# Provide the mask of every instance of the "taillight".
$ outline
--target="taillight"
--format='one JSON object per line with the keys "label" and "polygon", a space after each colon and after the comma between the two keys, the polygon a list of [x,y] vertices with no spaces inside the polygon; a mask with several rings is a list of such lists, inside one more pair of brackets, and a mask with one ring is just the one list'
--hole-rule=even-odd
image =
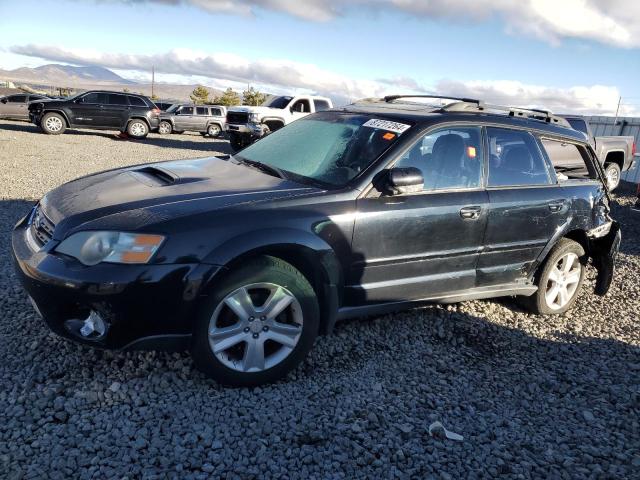
{"label": "taillight", "polygon": [[160,114],[161,112],[162,111],[158,108],[155,108],[151,111],[156,114]]}

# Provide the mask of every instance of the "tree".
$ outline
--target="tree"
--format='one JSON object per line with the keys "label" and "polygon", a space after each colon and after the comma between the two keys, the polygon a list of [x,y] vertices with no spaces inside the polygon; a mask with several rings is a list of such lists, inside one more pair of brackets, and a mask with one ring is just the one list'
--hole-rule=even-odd
{"label": "tree", "polygon": [[252,106],[256,106],[260,105],[265,101],[266,95],[262,93],[250,86],[242,93],[243,98],[243,105]]}
{"label": "tree", "polygon": [[190,96],[191,100],[196,104],[205,104],[209,102],[209,92],[207,88],[203,86],[197,86],[193,91]]}
{"label": "tree", "polygon": [[130,90],[128,88],[124,88],[121,90],[125,93],[130,93]]}
{"label": "tree", "polygon": [[231,88],[227,88],[223,94],[219,96],[215,97],[213,103],[226,106],[234,106],[241,105],[241,99],[240,95]]}

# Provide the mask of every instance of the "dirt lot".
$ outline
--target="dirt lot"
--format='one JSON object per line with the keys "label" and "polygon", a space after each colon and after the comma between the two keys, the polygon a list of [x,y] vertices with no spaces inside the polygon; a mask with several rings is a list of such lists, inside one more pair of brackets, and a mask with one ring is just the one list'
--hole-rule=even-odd
{"label": "dirt lot", "polygon": [[[400,314],[340,323],[334,336],[320,338],[307,361],[283,382],[251,390],[222,388],[195,371],[188,354],[99,352],[70,343],[53,336],[32,310],[13,273],[10,258],[10,230],[17,219],[28,211],[31,201],[59,183],[93,171],[155,160],[204,156],[227,151],[227,143],[190,135],[154,137],[138,142],[115,140],[110,133],[77,132],[55,137],[41,135],[29,124],[0,122],[0,316],[0,478],[478,478],[640,478],[640,335],[637,328],[640,309],[640,213],[631,212],[632,195],[623,189],[614,203],[614,215],[622,222],[624,239],[614,286],[605,299],[591,295],[592,277],[570,314],[543,318],[525,313],[511,300],[468,302],[460,305],[427,307]],[[465,438],[461,441],[432,438],[426,430],[435,419]]]}

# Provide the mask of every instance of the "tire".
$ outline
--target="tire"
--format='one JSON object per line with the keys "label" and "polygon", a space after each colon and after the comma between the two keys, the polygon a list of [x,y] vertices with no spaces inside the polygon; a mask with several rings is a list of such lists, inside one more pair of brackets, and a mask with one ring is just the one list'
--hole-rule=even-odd
{"label": "tire", "polygon": [[212,124],[207,127],[207,134],[211,137],[215,138],[219,136],[221,132],[221,129],[219,125],[215,124]]}
{"label": "tire", "polygon": [[[584,280],[586,261],[585,251],[580,244],[564,237],[551,250],[536,277],[537,292],[529,297],[523,297],[521,303],[534,313],[543,315],[562,314],[572,308],[578,296]],[[556,279],[560,280],[565,285],[559,287]],[[555,296],[553,286],[557,287]],[[565,298],[561,297],[564,290]]]}
{"label": "tire", "polygon": [[229,137],[230,144],[231,148],[234,153],[237,152],[243,148],[244,148],[245,144],[245,143],[240,135],[236,134],[230,134]]}
{"label": "tire", "polygon": [[[255,386],[276,381],[284,376],[302,362],[313,345],[319,329],[319,308],[317,298],[313,289],[306,278],[290,264],[274,256],[258,257],[226,275],[212,294],[208,296],[199,312],[195,323],[191,353],[196,367],[211,378],[222,384],[237,386]],[[286,303],[283,308],[277,308],[275,316],[261,314],[261,308],[269,309],[268,305],[281,307]],[[235,305],[233,311],[229,305]]]}
{"label": "tire", "polygon": [[44,115],[41,120],[40,125],[43,132],[50,135],[58,135],[64,133],[67,127],[66,121],[63,116],[57,113],[53,112],[49,112]]}
{"label": "tire", "polygon": [[126,131],[129,136],[133,138],[140,139],[144,138],[149,134],[149,129],[145,121],[138,119],[133,119],[128,123]]}
{"label": "tire", "polygon": [[158,128],[158,133],[164,135],[171,134],[173,130],[173,127],[170,121],[161,121]]}
{"label": "tire", "polygon": [[605,166],[605,174],[607,182],[608,187],[610,191],[613,191],[619,186],[621,177],[621,169],[619,165],[615,163],[610,163]]}

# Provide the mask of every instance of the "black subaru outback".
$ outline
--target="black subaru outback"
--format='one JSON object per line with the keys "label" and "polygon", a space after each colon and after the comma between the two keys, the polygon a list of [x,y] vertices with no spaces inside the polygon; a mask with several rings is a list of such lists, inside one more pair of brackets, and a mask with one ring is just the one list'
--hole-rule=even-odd
{"label": "black subaru outback", "polygon": [[150,131],[157,130],[161,111],[151,100],[144,96],[135,94],[105,91],[88,91],[69,98],[44,100],[30,103],[28,108],[30,121],[39,126],[44,133],[55,135],[63,133],[67,127],[93,129],[119,130],[135,138],[145,138]]}
{"label": "black subaru outback", "polygon": [[226,384],[254,385],[279,379],[303,360],[318,334],[330,333],[337,320],[407,308],[425,302],[450,302],[515,295],[536,314],[560,314],[573,307],[590,261],[597,269],[596,294],[605,295],[611,282],[620,236],[619,225],[609,217],[609,199],[600,165],[584,136],[548,112],[489,106],[472,99],[414,99],[394,96],[310,115],[274,133],[233,156],[135,166],[80,178],[49,192],[15,228],[12,239],[18,273],[35,306],[53,331],[68,338],[101,348],[189,348],[199,369]]}

